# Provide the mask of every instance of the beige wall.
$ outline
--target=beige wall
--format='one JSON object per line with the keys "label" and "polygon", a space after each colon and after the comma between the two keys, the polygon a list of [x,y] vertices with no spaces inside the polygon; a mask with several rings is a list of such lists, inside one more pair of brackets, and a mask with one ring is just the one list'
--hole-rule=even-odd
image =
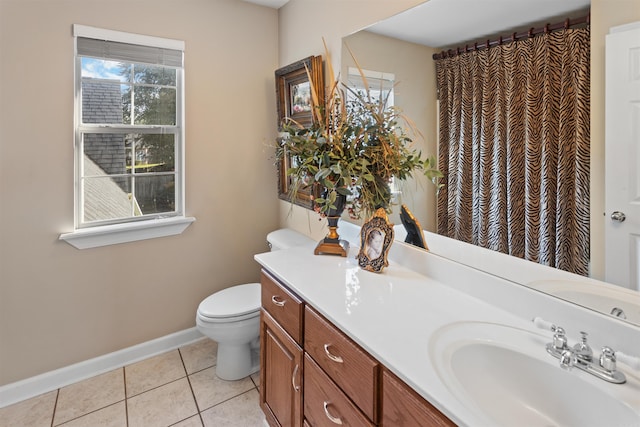
{"label": "beige wall", "polygon": [[[198,303],[209,294],[233,284],[259,280],[259,268],[252,254],[268,250],[264,236],[278,225],[276,178],[268,146],[275,137],[275,103],[273,71],[277,68],[278,42],[277,11],[236,0],[0,0],[0,231],[0,385],[6,384],[195,326],[195,313]],[[184,40],[186,44],[186,214],[198,218],[182,235],[80,251],[58,240],[59,233],[73,230],[73,39],[70,31],[73,23]]]}
{"label": "beige wall", "polygon": [[636,0],[592,0],[591,5],[591,242],[592,276],[604,280],[604,241],[605,207],[604,203],[605,191],[604,185],[605,173],[604,168],[605,142],[605,37],[609,28],[633,22],[640,21],[640,2]]}

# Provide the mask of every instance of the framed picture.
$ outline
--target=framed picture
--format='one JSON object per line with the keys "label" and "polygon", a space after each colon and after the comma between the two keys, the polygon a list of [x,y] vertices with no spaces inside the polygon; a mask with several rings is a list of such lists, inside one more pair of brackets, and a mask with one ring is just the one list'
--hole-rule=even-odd
{"label": "framed picture", "polygon": [[324,102],[324,84],[322,56],[311,56],[286,66],[275,71],[277,103],[278,121],[278,129],[281,130],[283,121],[288,118],[294,120],[304,127],[310,127],[313,121],[310,78],[316,91],[319,102]]}
{"label": "framed picture", "polygon": [[407,243],[429,250],[424,237],[424,233],[422,228],[419,222],[405,205],[401,205],[400,218],[403,225],[407,233],[405,240],[405,243]]}
{"label": "framed picture", "polygon": [[388,218],[384,208],[380,208],[374,214],[361,228],[361,235],[360,237],[361,243],[359,252],[357,256],[359,266],[366,270],[379,273],[389,264],[387,258],[389,250],[394,238],[394,232],[392,224],[388,222]]}
{"label": "framed picture", "polygon": [[[278,129],[281,130],[285,119],[290,118],[304,127],[311,127],[313,120],[310,77],[319,100],[324,102],[324,80],[322,56],[311,56],[279,69],[275,71],[278,121]],[[280,199],[292,202],[309,209],[314,208],[312,187],[303,184],[298,186],[296,193],[292,195],[292,188],[296,187],[292,177],[288,175],[288,170],[296,160],[287,155],[278,163],[278,194]]]}

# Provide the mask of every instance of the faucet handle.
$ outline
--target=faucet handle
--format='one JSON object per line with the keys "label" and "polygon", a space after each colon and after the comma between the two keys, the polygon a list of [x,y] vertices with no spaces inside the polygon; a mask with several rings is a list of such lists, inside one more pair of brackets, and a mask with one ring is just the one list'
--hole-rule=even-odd
{"label": "faucet handle", "polygon": [[576,365],[577,361],[577,357],[575,353],[569,349],[565,349],[560,355],[559,359],[561,368],[565,370],[569,371]]}
{"label": "faucet handle", "polygon": [[567,345],[567,336],[565,333],[563,328],[552,323],[540,317],[534,317],[532,320],[534,325],[541,329],[546,329],[553,332],[553,342],[547,346],[547,351],[551,351],[550,349],[552,345],[554,352],[558,358],[561,352],[569,348]]}
{"label": "faucet handle", "polygon": [[564,328],[557,326],[554,324],[539,317],[535,317],[532,321],[536,327],[554,332],[553,339],[553,343],[551,344],[558,353],[568,348],[567,344],[567,340]]}
{"label": "faucet handle", "polygon": [[532,320],[535,326],[541,329],[551,330],[549,331],[555,332],[557,328],[556,325],[539,317],[536,317],[532,319]]}
{"label": "faucet handle", "polygon": [[599,365],[604,369],[610,372],[616,371],[616,356],[614,350],[609,347],[605,346],[602,350],[599,360]]}
{"label": "faucet handle", "polygon": [[557,350],[561,351],[566,349],[568,348],[567,344],[567,340],[566,336],[565,331],[562,327],[555,327],[555,332],[553,336],[553,347]]}

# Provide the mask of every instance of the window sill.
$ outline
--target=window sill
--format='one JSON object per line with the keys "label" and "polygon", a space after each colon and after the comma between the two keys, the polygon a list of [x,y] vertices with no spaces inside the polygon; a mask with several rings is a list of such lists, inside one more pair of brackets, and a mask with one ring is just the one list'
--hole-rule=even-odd
{"label": "window sill", "polygon": [[104,226],[82,229],[69,233],[60,234],[59,239],[64,241],[78,249],[85,249],[130,242],[174,235],[181,234],[191,223],[195,221],[195,217],[174,217],[160,219]]}

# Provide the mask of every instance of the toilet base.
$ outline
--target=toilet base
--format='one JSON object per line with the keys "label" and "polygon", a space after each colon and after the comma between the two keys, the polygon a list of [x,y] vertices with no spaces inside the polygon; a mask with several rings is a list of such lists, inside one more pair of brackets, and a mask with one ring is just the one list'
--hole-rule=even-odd
{"label": "toilet base", "polygon": [[250,343],[248,344],[235,345],[231,344],[222,345],[218,344],[216,373],[217,377],[224,380],[231,381],[242,379],[258,371],[259,369],[259,349]]}

